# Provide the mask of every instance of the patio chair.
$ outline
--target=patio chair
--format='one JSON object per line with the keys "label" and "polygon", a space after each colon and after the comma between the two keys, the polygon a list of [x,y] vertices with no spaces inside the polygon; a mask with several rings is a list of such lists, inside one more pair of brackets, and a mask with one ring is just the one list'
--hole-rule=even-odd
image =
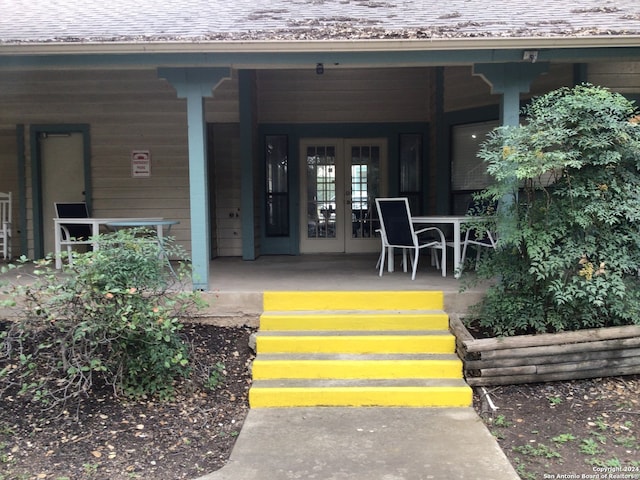
{"label": "patio chair", "polygon": [[0,249],[5,260],[12,258],[11,243],[12,229],[11,225],[12,209],[12,193],[10,192],[6,193],[0,192]]}
{"label": "patio chair", "polygon": [[[461,255],[460,268],[464,268],[464,263],[466,259],[467,247],[474,246],[476,250],[475,268],[477,269],[480,256],[483,248],[494,249],[497,247],[497,233],[492,228],[494,223],[490,223],[486,228],[470,228],[466,231]],[[488,216],[495,215],[497,208],[497,203],[492,203],[472,201],[469,205],[468,214],[476,216]]]}
{"label": "patio chair", "polygon": [[[60,224],[61,236],[60,245],[67,248],[67,256],[69,264],[72,265],[72,252],[74,246],[83,245],[91,245],[92,230],[91,225],[68,223],[70,224]],[[85,218],[89,218],[88,208],[85,202],[72,202],[68,203],[58,202],[54,203],[57,218],[62,219]]]}
{"label": "patio chair", "polygon": [[[375,200],[381,227],[382,250],[379,260],[380,266],[379,275],[382,276],[386,256],[389,248],[403,248],[403,257],[407,251],[411,254],[412,268],[412,281],[415,278],[420,251],[425,248],[432,249],[434,254],[437,249],[441,251],[442,257],[440,264],[443,278],[446,276],[446,244],[443,232],[438,227],[431,227],[415,230],[412,222],[408,198],[379,198]],[[436,236],[424,237],[425,233],[436,234]],[[406,257],[403,261],[406,267]]]}
{"label": "patio chair", "polygon": [[476,249],[476,256],[475,267],[477,270],[479,259],[481,254],[482,248],[495,249],[497,245],[497,238],[495,233],[488,229],[481,231],[477,229],[469,229],[465,234],[461,257],[461,266],[463,266],[466,258],[466,254],[468,246],[473,245]]}

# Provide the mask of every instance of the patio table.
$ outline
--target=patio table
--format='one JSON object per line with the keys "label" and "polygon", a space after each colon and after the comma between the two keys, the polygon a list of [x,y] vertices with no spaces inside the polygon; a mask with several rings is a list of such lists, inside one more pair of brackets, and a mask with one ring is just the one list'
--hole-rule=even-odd
{"label": "patio table", "polygon": [[166,232],[168,235],[172,226],[177,224],[180,222],[175,220],[155,219],[127,219],[125,220],[120,220],[110,221],[106,223],[107,226],[115,229],[120,228],[148,228],[155,227],[156,233],[159,241],[161,242],[164,235],[164,227],[168,228]]}
{"label": "patio table", "polygon": [[61,225],[91,225],[92,237],[91,245],[94,250],[100,249],[97,240],[99,234],[101,225],[107,225],[111,223],[124,222],[151,222],[151,224],[156,225],[160,222],[164,222],[164,218],[155,217],[137,218],[105,217],[107,218],[95,217],[87,218],[54,218],[55,265],[56,269],[62,269],[62,264]]}
{"label": "patio table", "polygon": [[[165,234],[169,234],[172,226],[178,224],[180,221],[163,219],[155,220],[148,220],[143,219],[139,220],[133,219],[123,220],[108,222],[107,226],[114,229],[123,228],[146,228],[153,229],[150,227],[155,227],[156,233],[156,238],[161,251],[160,255],[163,259],[166,253],[164,249],[164,245],[163,241],[164,235],[163,231],[166,226],[167,230]],[[167,257],[167,262],[170,269],[174,276],[177,277],[176,273],[173,268],[168,258]]]}
{"label": "patio table", "polygon": [[455,278],[459,278],[461,274],[462,261],[461,257],[462,249],[462,244],[461,225],[465,223],[476,222],[482,218],[466,215],[457,216],[443,215],[437,215],[433,216],[413,216],[411,220],[413,224],[434,225],[453,225],[453,239],[448,244],[453,247],[453,262]]}

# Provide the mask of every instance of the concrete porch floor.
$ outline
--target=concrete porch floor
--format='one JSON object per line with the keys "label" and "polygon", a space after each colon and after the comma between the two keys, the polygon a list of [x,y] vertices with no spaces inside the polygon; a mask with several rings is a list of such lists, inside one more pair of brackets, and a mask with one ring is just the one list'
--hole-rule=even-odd
{"label": "concrete porch floor", "polygon": [[442,290],[445,294],[445,312],[450,313],[464,313],[471,304],[477,303],[484,291],[484,286],[474,286],[461,293],[460,289],[474,272],[464,272],[462,279],[456,279],[450,270],[445,278],[433,267],[429,265],[428,256],[421,260],[415,280],[411,281],[411,274],[402,271],[400,257],[396,257],[396,268],[393,273],[385,270],[381,278],[375,266],[378,258],[377,254],[327,254],[292,256],[262,256],[252,261],[245,261],[237,257],[220,257],[210,262],[210,291],[203,294],[210,305],[204,316],[227,318],[235,317],[236,321],[257,326],[257,318],[262,312],[262,295],[264,291],[372,290],[377,291],[424,290]]}
{"label": "concrete porch floor", "polygon": [[[201,294],[209,306],[200,313],[202,320],[224,325],[249,325],[257,327],[259,317],[263,310],[263,292],[268,291],[334,291],[362,290],[385,291],[418,290],[439,290],[444,292],[445,311],[450,314],[458,314],[466,312],[469,306],[478,302],[487,288],[482,285],[469,287],[467,281],[475,274],[471,271],[464,272],[461,279],[456,279],[450,267],[446,277],[442,277],[440,271],[431,266],[428,257],[421,258],[415,281],[411,279],[411,274],[402,271],[400,256],[396,256],[396,269],[393,273],[385,270],[381,278],[375,266],[379,254],[326,254],[291,256],[262,256],[252,261],[245,261],[238,257],[220,257],[210,262],[209,280],[210,290]],[[15,281],[18,273],[15,269],[0,276],[0,283],[4,280]],[[468,288],[460,293],[461,286],[466,284]],[[25,275],[21,281],[28,281],[30,275]],[[34,266],[28,265],[25,272],[30,271]]]}

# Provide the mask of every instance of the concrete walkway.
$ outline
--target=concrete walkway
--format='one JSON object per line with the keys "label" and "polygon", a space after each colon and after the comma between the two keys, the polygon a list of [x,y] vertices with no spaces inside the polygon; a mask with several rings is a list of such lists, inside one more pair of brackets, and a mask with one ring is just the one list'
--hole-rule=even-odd
{"label": "concrete walkway", "polygon": [[301,479],[334,480],[520,480],[493,437],[472,408],[321,408],[267,408],[250,410],[227,466],[198,480],[278,480]]}

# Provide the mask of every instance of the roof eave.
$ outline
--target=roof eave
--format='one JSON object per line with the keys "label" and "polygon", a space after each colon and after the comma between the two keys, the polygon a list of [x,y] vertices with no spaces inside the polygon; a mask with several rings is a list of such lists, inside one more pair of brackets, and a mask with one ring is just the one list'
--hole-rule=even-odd
{"label": "roof eave", "polygon": [[566,48],[575,49],[640,47],[640,35],[604,35],[597,36],[498,37],[433,38],[425,39],[316,40],[291,40],[209,41],[193,39],[180,40],[96,41],[73,42],[56,40],[39,42],[0,42],[0,55],[54,55],[170,53],[259,53],[352,52],[435,51],[460,50],[515,49],[551,49]]}

